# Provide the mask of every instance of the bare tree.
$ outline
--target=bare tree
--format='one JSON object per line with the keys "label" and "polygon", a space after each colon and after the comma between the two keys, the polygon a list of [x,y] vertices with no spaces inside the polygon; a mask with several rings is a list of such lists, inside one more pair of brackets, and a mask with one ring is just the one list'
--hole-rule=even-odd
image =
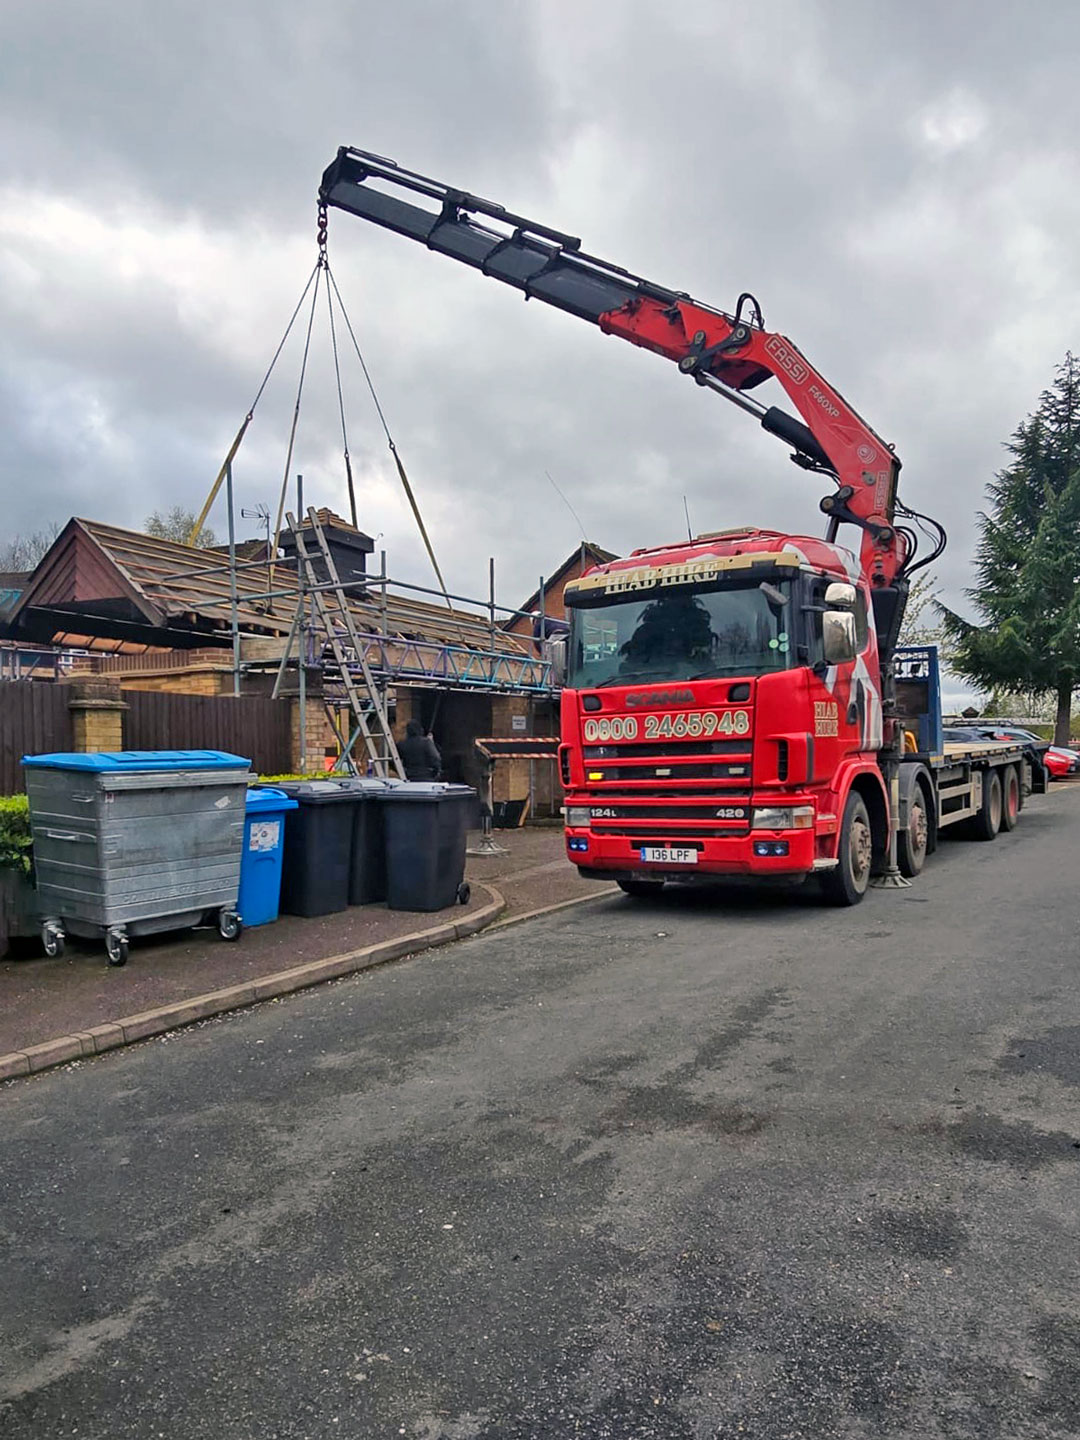
{"label": "bare tree", "polygon": [[17,534],[0,543],[0,571],[12,573],[25,573],[34,570],[54,542],[62,527],[59,522],[53,522],[38,531]]}
{"label": "bare tree", "polygon": [[[159,511],[154,512],[145,520],[145,531],[149,535],[187,545],[197,517],[195,513],[176,505],[166,515]],[[214,533],[208,526],[203,526],[198,533],[195,543],[199,548],[210,548],[218,542]]]}
{"label": "bare tree", "polygon": [[935,576],[923,572],[912,583],[898,640],[901,645],[937,645],[943,665],[948,664],[952,648],[939,612],[937,602],[937,582]]}

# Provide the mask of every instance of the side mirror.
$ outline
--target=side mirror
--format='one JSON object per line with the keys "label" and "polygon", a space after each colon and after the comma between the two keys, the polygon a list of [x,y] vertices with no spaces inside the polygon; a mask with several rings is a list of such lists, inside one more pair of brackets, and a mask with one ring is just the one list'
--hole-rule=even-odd
{"label": "side mirror", "polygon": [[827,664],[834,665],[848,662],[855,659],[857,652],[855,617],[849,610],[826,610],[822,616],[824,657]]}
{"label": "side mirror", "polygon": [[831,582],[826,588],[824,600],[827,609],[846,609],[854,607],[856,600],[856,590],[854,586],[845,582]]}

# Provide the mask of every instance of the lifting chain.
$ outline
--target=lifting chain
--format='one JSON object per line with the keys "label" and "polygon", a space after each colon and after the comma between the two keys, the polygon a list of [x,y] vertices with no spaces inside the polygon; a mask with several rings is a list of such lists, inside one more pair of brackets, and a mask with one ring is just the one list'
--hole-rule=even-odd
{"label": "lifting chain", "polygon": [[317,225],[317,240],[319,252],[319,266],[324,269],[328,268],[327,251],[327,234],[328,218],[326,204],[320,201],[318,208]]}

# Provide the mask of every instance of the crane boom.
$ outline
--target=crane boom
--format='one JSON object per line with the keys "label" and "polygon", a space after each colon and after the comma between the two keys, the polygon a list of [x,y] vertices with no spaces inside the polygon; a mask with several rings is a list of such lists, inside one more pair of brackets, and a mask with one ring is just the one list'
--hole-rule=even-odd
{"label": "crane boom", "polygon": [[[744,293],[731,316],[582,251],[580,239],[517,215],[500,205],[413,172],[383,157],[344,146],[322,176],[320,204],[341,209],[420,243],[521,291],[526,299],[537,299],[597,325],[601,330],[673,360],[682,371],[758,418],[763,428],[792,447],[794,461],[810,471],[829,475],[838,488],[820,501],[829,519],[828,539],[834,539],[841,522],[861,529],[860,565],[875,594],[879,634],[894,642],[907,587],[904,576],[915,554],[911,532],[895,524],[900,461],[895,454],[786,336],[765,330],[756,300]],[[774,406],[765,406],[746,393],[771,377],[777,380],[803,419]]]}

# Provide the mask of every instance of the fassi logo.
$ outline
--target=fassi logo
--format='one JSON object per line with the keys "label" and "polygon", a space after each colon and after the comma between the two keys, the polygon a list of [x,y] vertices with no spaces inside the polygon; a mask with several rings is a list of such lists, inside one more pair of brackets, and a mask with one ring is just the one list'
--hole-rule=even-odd
{"label": "fassi logo", "polygon": [[694,704],[694,695],[690,688],[658,692],[628,692],[625,698],[627,708],[656,707]]}

